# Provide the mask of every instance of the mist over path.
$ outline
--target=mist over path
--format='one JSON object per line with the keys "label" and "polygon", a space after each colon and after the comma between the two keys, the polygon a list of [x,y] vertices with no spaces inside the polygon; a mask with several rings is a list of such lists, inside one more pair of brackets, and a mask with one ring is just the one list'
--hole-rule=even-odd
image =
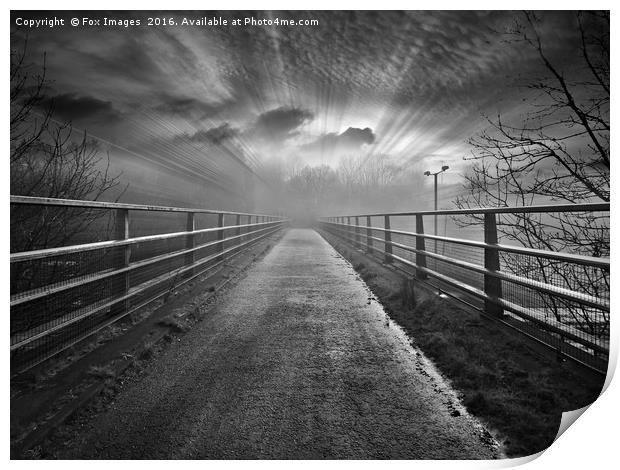
{"label": "mist over path", "polygon": [[494,458],[497,452],[481,439],[481,426],[464,412],[455,413],[456,400],[452,392],[389,319],[370,291],[348,263],[315,231],[291,228],[266,257],[254,265],[237,285],[230,289],[210,313],[152,364],[152,370],[139,382],[121,392],[111,407],[84,427],[79,444],[58,454],[62,458],[307,458],[424,458],[429,459]]}

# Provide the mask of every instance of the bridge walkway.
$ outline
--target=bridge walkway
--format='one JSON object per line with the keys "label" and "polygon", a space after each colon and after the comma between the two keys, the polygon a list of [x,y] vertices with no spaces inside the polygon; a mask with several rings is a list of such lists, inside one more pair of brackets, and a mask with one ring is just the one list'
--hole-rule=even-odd
{"label": "bridge walkway", "polygon": [[477,459],[497,457],[497,452],[489,443],[482,426],[465,412],[450,388],[387,315],[355,271],[317,232],[307,229],[290,229],[261,261],[257,262],[205,318],[154,362],[149,373],[119,394],[112,405],[85,425],[78,441],[70,444],[57,455],[64,458],[198,458],[272,459],[373,458]]}

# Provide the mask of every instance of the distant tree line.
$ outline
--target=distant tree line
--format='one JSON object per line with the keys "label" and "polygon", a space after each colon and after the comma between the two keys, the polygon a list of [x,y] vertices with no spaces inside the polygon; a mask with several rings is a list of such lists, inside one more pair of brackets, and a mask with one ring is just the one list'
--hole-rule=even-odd
{"label": "distant tree line", "polygon": [[355,156],[351,155],[342,158],[335,167],[324,164],[316,166],[307,165],[289,168],[281,177],[282,190],[289,206],[310,211],[317,215],[357,211],[381,210],[385,211],[398,205],[402,206],[403,201],[411,201],[416,188],[411,184],[417,170],[410,168],[405,168],[395,163],[386,155]]}

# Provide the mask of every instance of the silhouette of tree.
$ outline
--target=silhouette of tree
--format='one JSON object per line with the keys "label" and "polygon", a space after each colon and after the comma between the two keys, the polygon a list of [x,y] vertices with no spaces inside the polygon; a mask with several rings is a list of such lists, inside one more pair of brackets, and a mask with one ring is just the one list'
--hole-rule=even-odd
{"label": "silhouette of tree", "polygon": [[[26,62],[26,45],[20,48],[15,46],[11,51],[10,75],[11,79],[10,98],[10,194],[52,198],[97,200],[119,185],[119,175],[113,176],[109,174],[109,158],[100,158],[98,144],[84,133],[78,136],[70,123],[60,122],[54,118],[54,103],[45,95],[50,82],[47,78],[45,56],[41,68]],[[16,206],[11,209],[12,228],[11,251],[25,251],[37,248],[63,245],[87,228],[103,214],[99,211],[76,208],[52,208]]]}
{"label": "silhouette of tree", "polygon": [[[455,200],[458,208],[524,206],[540,203],[572,203],[610,201],[609,110],[609,12],[576,12],[573,17],[576,54],[564,63],[551,54],[552,44],[546,43],[542,30],[543,19],[527,11],[508,33],[509,41],[521,43],[534,52],[544,72],[542,77],[531,79],[525,87],[535,95],[528,112],[517,123],[510,123],[501,115],[488,120],[489,127],[469,141],[473,148],[471,157],[472,165],[466,177],[466,194]],[[609,218],[607,214],[582,213],[532,214],[515,214],[498,218],[498,230],[503,239],[531,247],[555,251],[565,251],[593,256],[609,256]],[[609,294],[609,273],[578,266],[567,269],[566,264],[532,257],[528,259],[505,255],[503,265],[514,273],[602,297]],[[549,296],[541,296],[540,301],[559,318],[568,311],[580,327],[595,331],[596,323],[587,310]],[[482,224],[482,217],[458,217],[457,222],[462,226]]]}

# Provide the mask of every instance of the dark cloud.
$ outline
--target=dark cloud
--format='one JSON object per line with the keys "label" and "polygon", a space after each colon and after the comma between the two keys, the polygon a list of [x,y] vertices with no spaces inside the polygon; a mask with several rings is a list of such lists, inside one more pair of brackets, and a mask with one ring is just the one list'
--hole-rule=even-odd
{"label": "dark cloud", "polygon": [[171,115],[180,115],[184,117],[192,117],[196,119],[204,119],[212,117],[216,115],[227,106],[227,103],[220,103],[212,104],[193,97],[162,94],[159,97],[160,104],[154,107],[155,111]]}
{"label": "dark cloud", "polygon": [[[255,15],[289,19],[310,18],[319,20],[318,26],[299,28],[211,28],[196,34],[193,28],[90,29],[87,35],[82,28],[44,28],[25,30],[12,23],[11,33],[28,39],[28,62],[40,63],[45,52],[48,76],[54,83],[54,93],[60,95],[59,112],[71,119],[124,111],[117,134],[118,142],[164,136],[167,143],[174,139],[222,143],[239,133],[243,147],[260,161],[301,150],[305,159],[337,157],[347,151],[367,150],[409,159],[413,155],[444,155],[459,161],[468,138],[486,125],[480,114],[520,114],[521,88],[513,87],[540,75],[540,59],[535,49],[510,40],[502,33],[523,20],[522,13],[507,11],[356,11],[292,12],[260,12]],[[548,56],[570,75],[581,41],[571,12],[539,12],[543,21],[539,26]],[[34,18],[50,16],[46,11],[16,14]],[[340,133],[327,133],[326,129],[344,129],[351,124],[357,125]],[[205,129],[177,136],[179,129]],[[68,21],[76,12],[56,12]],[[125,17],[137,16],[135,12],[113,13]],[[230,20],[234,13],[221,12]],[[310,142],[300,148],[296,141]],[[140,125],[130,126],[132,120]]]}
{"label": "dark cloud", "polygon": [[147,47],[145,41],[136,36],[124,35],[121,40],[117,34],[111,33],[109,37],[108,50],[100,50],[95,53],[88,51],[79,53],[79,59],[82,66],[95,69],[106,76],[115,77],[122,77],[129,83],[142,84],[149,83],[157,85],[158,78],[162,76],[164,72],[158,63],[157,51]]}
{"label": "dark cloud", "polygon": [[251,132],[264,139],[279,140],[285,140],[297,134],[298,128],[313,119],[313,114],[309,111],[297,108],[280,107],[266,112],[259,115]]}
{"label": "dark cloud", "polygon": [[329,133],[322,136],[310,143],[301,147],[306,150],[319,150],[325,152],[340,150],[346,151],[357,150],[364,144],[372,144],[375,140],[375,135],[369,127],[363,129],[350,127],[341,134],[333,133]]}
{"label": "dark cloud", "polygon": [[190,142],[213,144],[218,145],[237,136],[239,134],[239,130],[233,127],[228,123],[224,123],[219,126],[204,130],[200,130],[192,135],[186,134],[179,136],[177,140],[192,141]]}
{"label": "dark cloud", "polygon": [[122,114],[113,107],[111,102],[100,100],[96,98],[88,96],[81,96],[71,93],[66,93],[50,97],[47,97],[41,101],[41,108],[46,109],[52,108],[54,118],[64,121],[81,121],[85,120],[98,121],[108,121],[118,119]]}

